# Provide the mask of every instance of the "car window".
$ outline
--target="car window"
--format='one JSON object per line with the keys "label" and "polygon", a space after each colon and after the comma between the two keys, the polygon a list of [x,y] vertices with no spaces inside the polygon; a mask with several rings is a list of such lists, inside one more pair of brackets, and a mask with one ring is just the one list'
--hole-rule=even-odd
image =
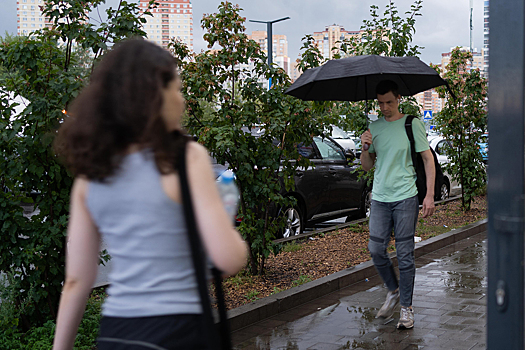
{"label": "car window", "polygon": [[314,159],[318,158],[314,148],[312,144],[306,145],[305,145],[302,143],[300,143],[297,147],[297,149],[300,155],[306,158],[310,159]]}
{"label": "car window", "polygon": [[319,137],[314,137],[314,141],[320,153],[323,160],[345,160],[345,156],[342,150],[336,145],[328,139],[322,139]]}

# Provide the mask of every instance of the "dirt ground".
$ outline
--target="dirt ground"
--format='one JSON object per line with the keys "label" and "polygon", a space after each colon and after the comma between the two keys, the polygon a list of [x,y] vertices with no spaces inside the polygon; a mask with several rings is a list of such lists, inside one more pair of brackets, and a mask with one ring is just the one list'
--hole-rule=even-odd
{"label": "dirt ground", "polygon": [[[262,276],[250,276],[245,269],[235,276],[224,280],[224,289],[227,308],[231,309],[253,301],[290,288],[328,275],[369,260],[370,258],[367,248],[369,232],[367,223],[354,225],[322,235],[317,236],[298,242],[289,243],[284,246],[282,252],[276,256],[270,256],[266,263],[266,273]],[[461,199],[436,206],[436,212],[432,217],[425,219],[420,218],[416,231],[416,236],[426,239],[466,225],[487,217],[487,205],[485,196],[475,197],[470,211],[463,213],[461,209]],[[389,249],[394,251],[393,242]]]}

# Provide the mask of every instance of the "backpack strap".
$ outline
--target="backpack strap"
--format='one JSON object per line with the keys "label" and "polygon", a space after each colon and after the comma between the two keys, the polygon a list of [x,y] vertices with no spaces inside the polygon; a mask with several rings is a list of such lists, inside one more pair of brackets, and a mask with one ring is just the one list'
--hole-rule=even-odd
{"label": "backpack strap", "polygon": [[416,118],[414,115],[408,115],[405,121],[405,129],[410,143],[411,151],[411,155],[414,168],[416,168],[417,164],[417,155],[415,149],[415,141],[413,133],[412,124],[413,119]]}

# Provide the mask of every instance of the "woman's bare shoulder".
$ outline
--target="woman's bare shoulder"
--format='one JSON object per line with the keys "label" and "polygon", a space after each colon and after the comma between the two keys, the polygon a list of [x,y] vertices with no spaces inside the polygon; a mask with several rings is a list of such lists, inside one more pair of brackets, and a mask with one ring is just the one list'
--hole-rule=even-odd
{"label": "woman's bare shoulder", "polygon": [[209,159],[209,155],[207,149],[202,145],[197,142],[193,141],[189,141],[187,147],[187,155],[189,156],[189,160],[198,160]]}

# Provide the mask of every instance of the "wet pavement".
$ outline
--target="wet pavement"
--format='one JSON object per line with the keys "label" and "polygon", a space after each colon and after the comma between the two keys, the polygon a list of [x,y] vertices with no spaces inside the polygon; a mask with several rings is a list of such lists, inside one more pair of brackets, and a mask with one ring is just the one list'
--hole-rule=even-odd
{"label": "wet pavement", "polygon": [[396,326],[399,316],[398,310],[389,320],[375,319],[375,315],[384,301],[387,292],[377,275],[365,282],[358,283],[240,330],[233,332],[232,337],[234,349],[381,349],[387,350],[416,349],[486,349],[486,324],[487,246],[486,233],[482,233],[416,259],[417,268],[413,304],[415,315],[415,328],[410,330],[397,330]]}

